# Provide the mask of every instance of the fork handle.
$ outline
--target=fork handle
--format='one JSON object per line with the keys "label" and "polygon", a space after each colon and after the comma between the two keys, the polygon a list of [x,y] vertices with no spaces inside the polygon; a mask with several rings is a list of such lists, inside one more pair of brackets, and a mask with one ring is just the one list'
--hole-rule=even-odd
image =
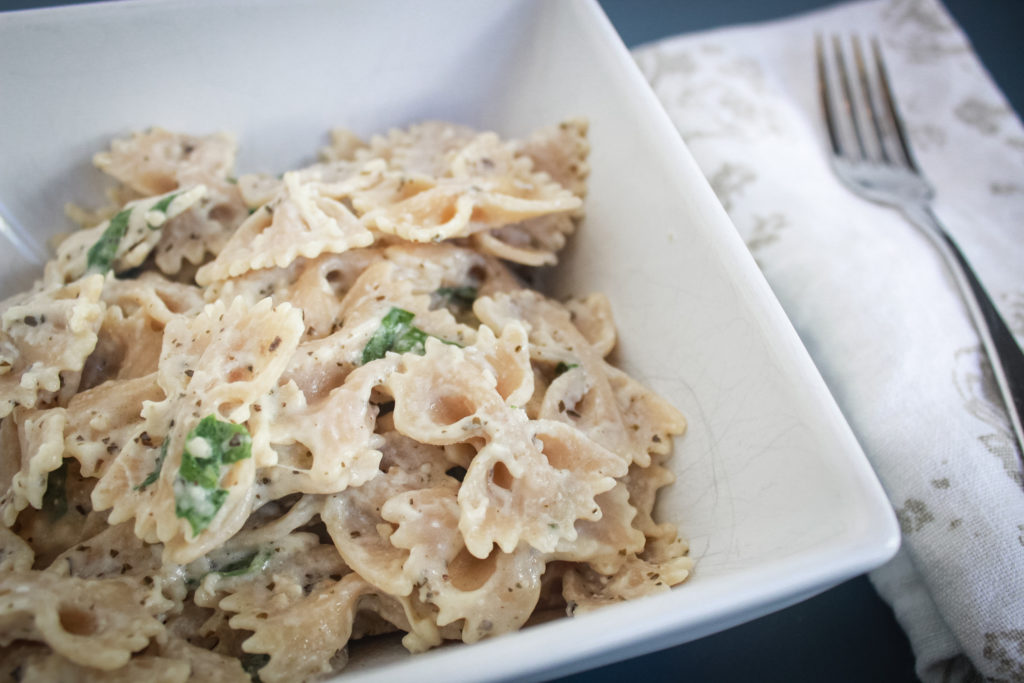
{"label": "fork handle", "polygon": [[1018,453],[1024,457],[1024,429],[1021,424],[1024,413],[1024,354],[1007,325],[956,243],[943,227],[929,206],[915,204],[902,207],[905,216],[921,228],[931,238],[947,263],[962,294],[990,361],[991,367],[1002,396],[1017,443]]}

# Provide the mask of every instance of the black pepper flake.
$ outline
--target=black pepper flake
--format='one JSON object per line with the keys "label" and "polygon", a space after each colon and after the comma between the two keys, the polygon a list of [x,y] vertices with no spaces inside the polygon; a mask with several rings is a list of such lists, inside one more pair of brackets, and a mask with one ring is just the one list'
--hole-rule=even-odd
{"label": "black pepper flake", "polygon": [[33,327],[38,326],[39,322],[37,318],[33,316],[26,316],[22,321],[27,325]]}
{"label": "black pepper flake", "polygon": [[282,340],[280,336],[276,336],[267,349],[271,352],[274,352],[281,344]]}

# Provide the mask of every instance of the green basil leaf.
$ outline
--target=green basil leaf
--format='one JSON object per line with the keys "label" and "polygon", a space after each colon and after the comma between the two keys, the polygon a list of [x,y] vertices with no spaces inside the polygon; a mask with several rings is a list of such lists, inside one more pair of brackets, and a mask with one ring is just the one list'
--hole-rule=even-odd
{"label": "green basil leaf", "polygon": [[271,558],[271,551],[264,549],[262,550],[256,550],[236,561],[229,564],[214,572],[224,577],[234,577],[256,572],[260,572],[265,569]]}
{"label": "green basil leaf", "polygon": [[177,197],[179,193],[172,193],[163,198],[151,207],[149,210],[159,211],[165,213],[173,200]]}
{"label": "green basil leaf", "polygon": [[188,433],[174,486],[176,515],[187,520],[196,535],[205,529],[224,503],[228,494],[227,490],[219,488],[222,465],[232,463],[251,457],[251,437],[245,426],[221,421],[210,414]]}
{"label": "green basil leaf", "polygon": [[391,348],[394,352],[401,353],[411,352],[422,356],[425,352],[425,343],[428,335],[420,329],[413,327],[409,327],[400,335],[396,336]]}
{"label": "green basil leaf", "polygon": [[[143,209],[140,204],[136,204],[117,213],[109,222],[101,237],[87,252],[86,273],[99,273],[103,274],[112,269],[121,242],[127,231],[131,215],[135,210],[156,211],[166,214],[171,203],[181,193],[172,193],[162,198],[150,207]],[[162,225],[153,226],[147,223],[147,227],[152,230],[158,230]]]}
{"label": "green basil leaf", "polygon": [[135,490],[141,490],[154,483],[158,480],[161,472],[164,461],[167,455],[170,438],[164,438],[154,469],[139,485],[135,487]]}
{"label": "green basil leaf", "polygon": [[125,209],[114,216],[111,220],[98,241],[87,251],[87,273],[105,273],[110,270],[117,255],[119,245],[127,230],[131,209]]}
{"label": "green basil leaf", "polygon": [[218,455],[223,463],[230,463],[249,458],[251,454],[251,437],[245,426],[217,420],[213,415],[209,415],[200,422],[189,434],[189,440],[195,437],[199,437],[208,441],[213,452]]}
{"label": "green basil leaf", "polygon": [[571,369],[579,367],[579,363],[571,363],[567,364],[563,361],[560,361],[555,368],[555,375],[558,376],[566,372]]}
{"label": "green basil leaf", "polygon": [[393,350],[397,339],[408,333],[411,326],[410,324],[414,317],[413,313],[393,306],[384,317],[380,325],[364,348],[362,356],[362,364],[381,358],[389,351]]}
{"label": "green basil leaf", "polygon": [[207,528],[227,498],[228,491],[224,489],[208,489],[198,484],[187,482],[179,478],[174,482],[175,512],[177,517],[185,519],[190,525],[195,536]]}
{"label": "green basil leaf", "polygon": [[43,496],[42,507],[47,513],[50,521],[56,521],[66,514],[68,507],[66,491],[67,462],[63,460],[61,466],[48,473],[46,489]]}
{"label": "green basil leaf", "polygon": [[440,305],[451,308],[453,307],[464,310],[472,308],[472,305],[478,296],[478,288],[471,286],[458,286],[454,287],[439,287],[433,294]]}
{"label": "green basil leaf", "polygon": [[[422,356],[425,351],[425,343],[427,338],[433,336],[410,324],[414,317],[413,313],[393,306],[384,317],[380,325],[364,348],[361,360],[362,364],[382,358],[389,351],[400,353],[411,352]],[[442,339],[444,343],[457,346],[462,345]]]}

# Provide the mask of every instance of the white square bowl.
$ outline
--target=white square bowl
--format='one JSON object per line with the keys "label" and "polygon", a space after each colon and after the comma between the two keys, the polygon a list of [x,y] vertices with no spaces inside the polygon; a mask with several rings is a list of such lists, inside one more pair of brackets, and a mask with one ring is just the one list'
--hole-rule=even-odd
{"label": "white square bowl", "polygon": [[527,0],[403,2],[172,0],[96,4],[0,15],[0,148],[4,157],[0,172],[0,297],[31,284],[46,253],[45,239],[70,227],[62,212],[66,201],[93,202],[103,183],[89,158],[113,138],[152,125],[190,132],[233,131],[241,143],[239,171],[275,171],[310,160],[332,126],[345,125],[364,135],[427,118],[449,119],[515,136],[575,114],[590,117],[593,153],[586,219],[549,283],[555,295],[601,290],[610,296],[621,332],[617,357],[624,369],[671,400],[690,420],[672,463],[679,481],[663,491],[658,510],[689,538],[697,564],[694,576],[671,593],[533,627],[471,646],[448,647],[411,657],[389,646],[361,648],[341,677],[353,680],[483,680],[548,678],[691,640],[781,608],[883,563],[898,547],[898,529],[887,499],[820,377],[714,195],[596,2]]}

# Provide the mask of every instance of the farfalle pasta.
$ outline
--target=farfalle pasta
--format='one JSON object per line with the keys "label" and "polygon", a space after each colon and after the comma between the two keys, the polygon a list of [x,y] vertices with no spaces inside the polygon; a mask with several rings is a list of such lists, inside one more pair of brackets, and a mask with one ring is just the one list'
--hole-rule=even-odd
{"label": "farfalle pasta", "polygon": [[34,288],[0,303],[0,673],[56,680],[310,680],[341,670],[349,641],[399,632],[406,649],[419,653],[453,639],[473,643],[549,618],[553,610],[573,615],[614,602],[667,590],[686,579],[693,565],[674,526],[652,517],[658,490],[673,480],[664,463],[687,423],[677,410],[606,360],[617,340],[610,304],[600,293],[561,303],[528,288],[520,277],[528,267],[553,263],[583,215],[589,149],[586,121],[571,120],[516,141],[449,123],[426,122],[365,140],[336,130],[317,164],[276,175],[233,175],[235,141],[228,135],[195,136],[154,129],[114,142],[94,163],[118,182],[107,209],[71,211],[95,223],[65,238]]}

